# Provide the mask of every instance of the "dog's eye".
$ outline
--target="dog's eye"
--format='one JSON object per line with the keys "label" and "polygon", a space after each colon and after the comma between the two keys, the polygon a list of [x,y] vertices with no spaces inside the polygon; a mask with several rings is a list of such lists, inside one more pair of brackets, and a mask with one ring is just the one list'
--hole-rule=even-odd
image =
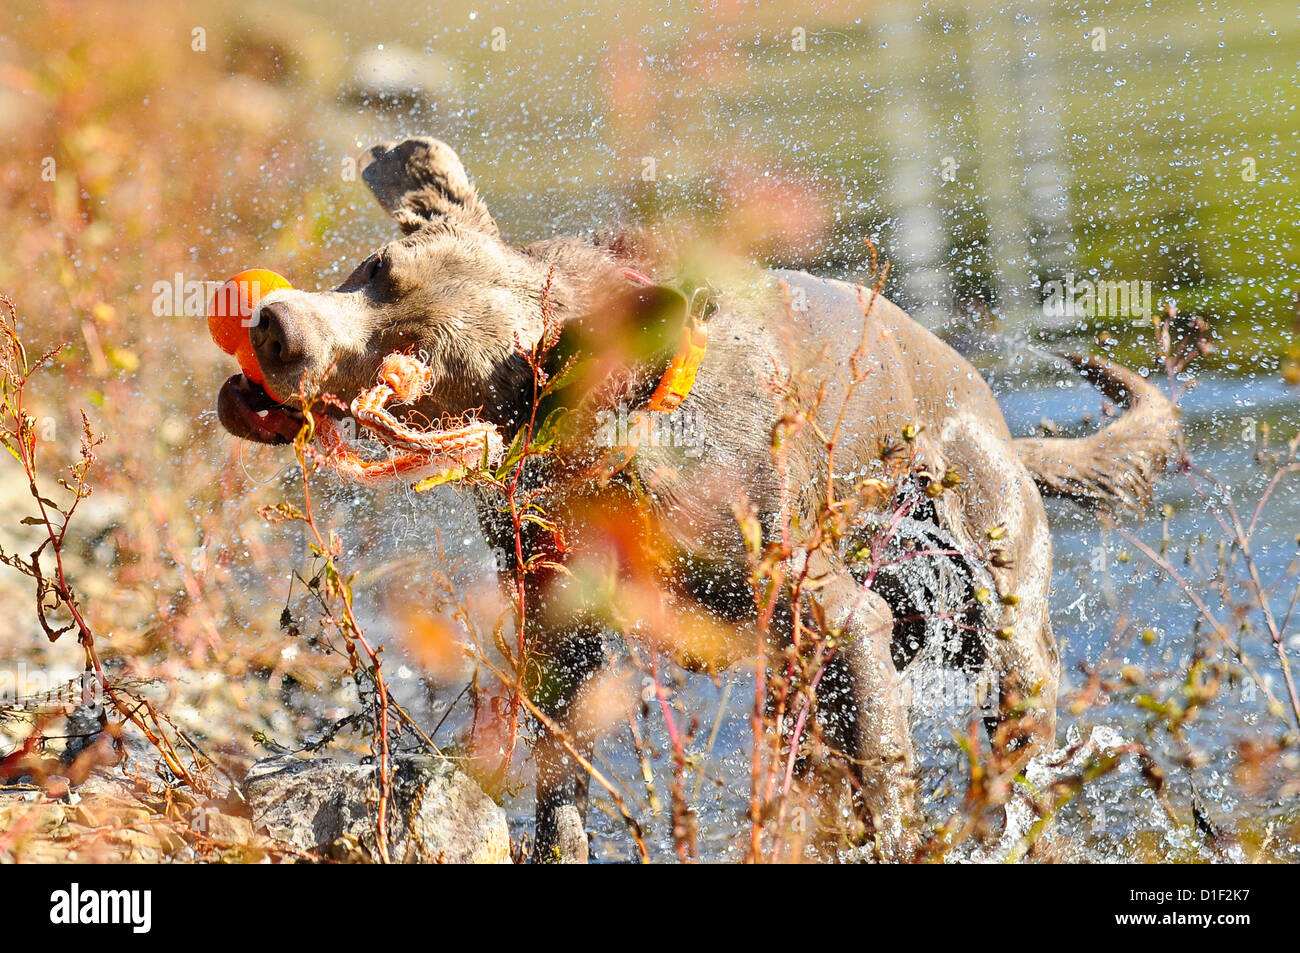
{"label": "dog's eye", "polygon": [[381,254],[377,254],[359,263],[350,275],[344,281],[338,290],[357,290],[369,284],[373,279],[386,273],[388,269],[388,263],[386,257]]}

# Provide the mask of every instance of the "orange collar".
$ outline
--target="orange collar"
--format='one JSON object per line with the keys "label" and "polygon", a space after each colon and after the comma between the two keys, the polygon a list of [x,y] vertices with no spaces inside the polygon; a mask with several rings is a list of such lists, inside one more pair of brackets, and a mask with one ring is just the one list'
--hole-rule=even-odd
{"label": "orange collar", "polygon": [[[694,384],[697,372],[707,350],[708,334],[705,313],[717,294],[704,287],[698,287],[691,295],[678,347],[647,404],[647,410],[669,414],[676,410],[689,394]],[[622,274],[630,280],[648,286],[654,284],[650,278],[632,269],[623,269]]]}
{"label": "orange collar", "polygon": [[706,353],[708,338],[708,328],[701,317],[688,313],[682,329],[682,336],[678,348],[648,402],[647,408],[652,411],[670,413],[677,409],[689,394],[694,384],[698,368]]}

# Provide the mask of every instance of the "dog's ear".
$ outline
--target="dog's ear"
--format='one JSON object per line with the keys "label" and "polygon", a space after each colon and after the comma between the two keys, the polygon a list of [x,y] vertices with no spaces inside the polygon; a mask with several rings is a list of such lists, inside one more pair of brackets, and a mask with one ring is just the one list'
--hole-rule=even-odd
{"label": "dog's ear", "polygon": [[435,139],[422,137],[409,139],[399,143],[382,143],[371,148],[362,158],[362,176],[384,209],[390,213],[405,233],[417,231],[431,222],[446,219],[492,234],[498,233],[495,223],[470,182],[459,158],[449,146]]}
{"label": "dog's ear", "polygon": [[559,338],[548,356],[548,373],[556,376],[572,365],[568,383],[556,394],[563,405],[572,407],[586,400],[591,406],[614,407],[620,400],[636,408],[647,401],[680,344],[688,307],[687,298],[677,289],[661,285],[630,285],[597,297],[585,313],[576,314],[564,322]]}

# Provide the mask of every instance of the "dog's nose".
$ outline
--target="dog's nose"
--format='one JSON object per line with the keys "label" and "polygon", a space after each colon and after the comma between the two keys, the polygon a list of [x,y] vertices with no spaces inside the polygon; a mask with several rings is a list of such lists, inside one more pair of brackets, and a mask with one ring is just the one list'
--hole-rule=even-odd
{"label": "dog's nose", "polygon": [[250,329],[250,338],[258,363],[264,374],[271,374],[280,369],[289,368],[301,363],[305,356],[301,334],[296,329],[296,324],[285,302],[274,302],[262,305],[258,314],[258,322]]}

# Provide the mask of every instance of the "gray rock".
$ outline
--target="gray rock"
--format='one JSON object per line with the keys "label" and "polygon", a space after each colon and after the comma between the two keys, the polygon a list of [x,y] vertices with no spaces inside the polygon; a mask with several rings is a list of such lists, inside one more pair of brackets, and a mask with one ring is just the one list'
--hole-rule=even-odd
{"label": "gray rock", "polygon": [[[339,860],[376,860],[375,818],[378,801],[377,766],[351,764],[329,759],[300,759],[290,753],[255,762],[243,781],[243,790],[252,811],[254,825],[276,838]],[[389,854],[394,863],[508,863],[510,844],[505,812],[480,789],[475,782],[445,759],[424,755],[401,754],[395,757],[389,819]]]}
{"label": "gray rock", "polygon": [[457,85],[457,66],[454,61],[427,50],[421,51],[388,43],[381,49],[366,50],[356,57],[346,89],[346,94],[351,100],[379,106],[432,103],[454,92]]}

